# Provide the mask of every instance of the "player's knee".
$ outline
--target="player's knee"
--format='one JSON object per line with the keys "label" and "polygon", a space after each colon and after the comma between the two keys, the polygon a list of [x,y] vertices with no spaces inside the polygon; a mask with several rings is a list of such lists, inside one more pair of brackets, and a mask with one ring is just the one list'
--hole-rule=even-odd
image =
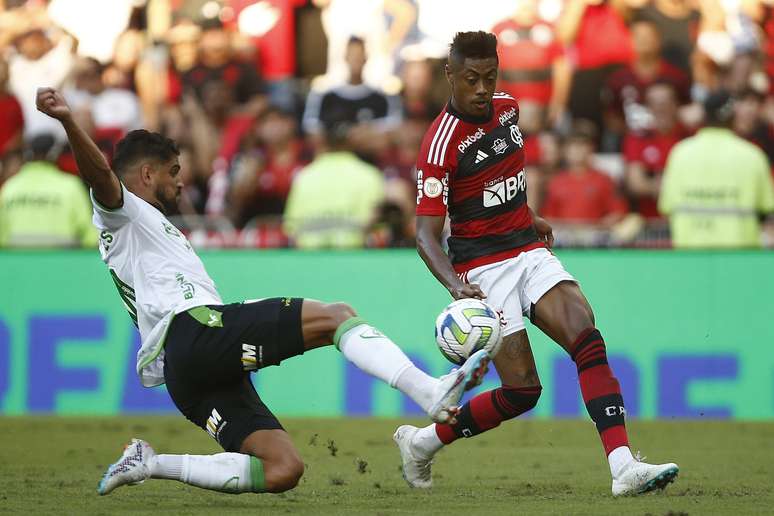
{"label": "player's knee", "polygon": [[515,388],[503,386],[502,390],[502,394],[509,406],[513,407],[519,415],[535,408],[540,398],[542,391],[542,386],[536,382],[532,387]]}
{"label": "player's knee", "polygon": [[330,323],[330,327],[334,330],[340,326],[341,324],[357,315],[354,309],[346,303],[340,302],[336,303],[333,303],[326,305],[326,312]]}
{"label": "player's knee", "polygon": [[300,458],[296,457],[287,457],[280,462],[272,463],[265,473],[266,488],[268,492],[278,493],[290,490],[297,486],[304,472],[304,465]]}

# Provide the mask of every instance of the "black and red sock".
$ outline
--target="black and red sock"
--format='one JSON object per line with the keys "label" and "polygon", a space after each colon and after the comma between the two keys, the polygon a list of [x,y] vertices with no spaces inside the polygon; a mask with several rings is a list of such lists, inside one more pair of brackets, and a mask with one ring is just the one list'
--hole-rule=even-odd
{"label": "black and red sock", "polygon": [[513,418],[534,408],[540,396],[542,386],[534,386],[519,388],[504,386],[477,395],[464,405],[457,416],[457,421],[454,425],[442,424],[435,424],[436,432],[439,438],[444,444],[448,444],[461,437],[471,437],[496,427],[502,422]]}
{"label": "black and red sock", "polygon": [[581,333],[576,340],[571,351],[571,356],[577,367],[581,392],[588,412],[595,424],[600,435],[606,454],[621,446],[628,446],[628,439],[625,427],[625,410],[619,383],[613,374],[608,364],[605,343],[599,331],[594,328],[589,328]]}

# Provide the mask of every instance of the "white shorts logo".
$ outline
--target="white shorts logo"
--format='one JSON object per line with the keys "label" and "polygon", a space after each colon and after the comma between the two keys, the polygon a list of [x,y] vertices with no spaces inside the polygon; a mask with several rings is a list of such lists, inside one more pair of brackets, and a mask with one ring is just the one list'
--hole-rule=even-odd
{"label": "white shorts logo", "polygon": [[443,191],[443,186],[442,182],[438,179],[434,177],[428,177],[424,182],[423,190],[425,195],[429,198],[435,198],[441,195]]}
{"label": "white shorts logo", "polygon": [[485,183],[483,193],[483,207],[492,207],[501,205],[512,199],[521,191],[526,191],[526,179],[524,169],[515,176],[512,176],[505,179],[499,179]]}

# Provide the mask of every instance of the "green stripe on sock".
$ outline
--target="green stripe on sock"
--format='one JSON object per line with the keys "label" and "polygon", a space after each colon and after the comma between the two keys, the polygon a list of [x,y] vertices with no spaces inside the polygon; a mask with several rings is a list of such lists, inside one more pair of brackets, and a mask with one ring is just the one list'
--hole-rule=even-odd
{"label": "green stripe on sock", "polygon": [[333,341],[338,350],[341,337],[348,331],[353,328],[359,325],[366,324],[368,323],[365,320],[359,317],[354,317],[347,320],[340,325],[336,330]]}
{"label": "green stripe on sock", "polygon": [[265,492],[265,481],[263,464],[258,458],[251,456],[250,459],[250,471],[252,492],[258,493]]}

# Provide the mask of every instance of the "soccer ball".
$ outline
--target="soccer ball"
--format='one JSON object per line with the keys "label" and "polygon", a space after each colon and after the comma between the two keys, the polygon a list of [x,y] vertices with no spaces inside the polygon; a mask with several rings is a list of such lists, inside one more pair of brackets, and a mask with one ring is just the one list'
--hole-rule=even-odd
{"label": "soccer ball", "polygon": [[481,349],[486,349],[491,357],[495,356],[502,342],[502,334],[501,319],[493,309],[480,300],[470,298],[455,301],[446,307],[436,319],[435,333],[437,345],[442,354],[450,361],[458,365],[462,365],[470,355]]}

